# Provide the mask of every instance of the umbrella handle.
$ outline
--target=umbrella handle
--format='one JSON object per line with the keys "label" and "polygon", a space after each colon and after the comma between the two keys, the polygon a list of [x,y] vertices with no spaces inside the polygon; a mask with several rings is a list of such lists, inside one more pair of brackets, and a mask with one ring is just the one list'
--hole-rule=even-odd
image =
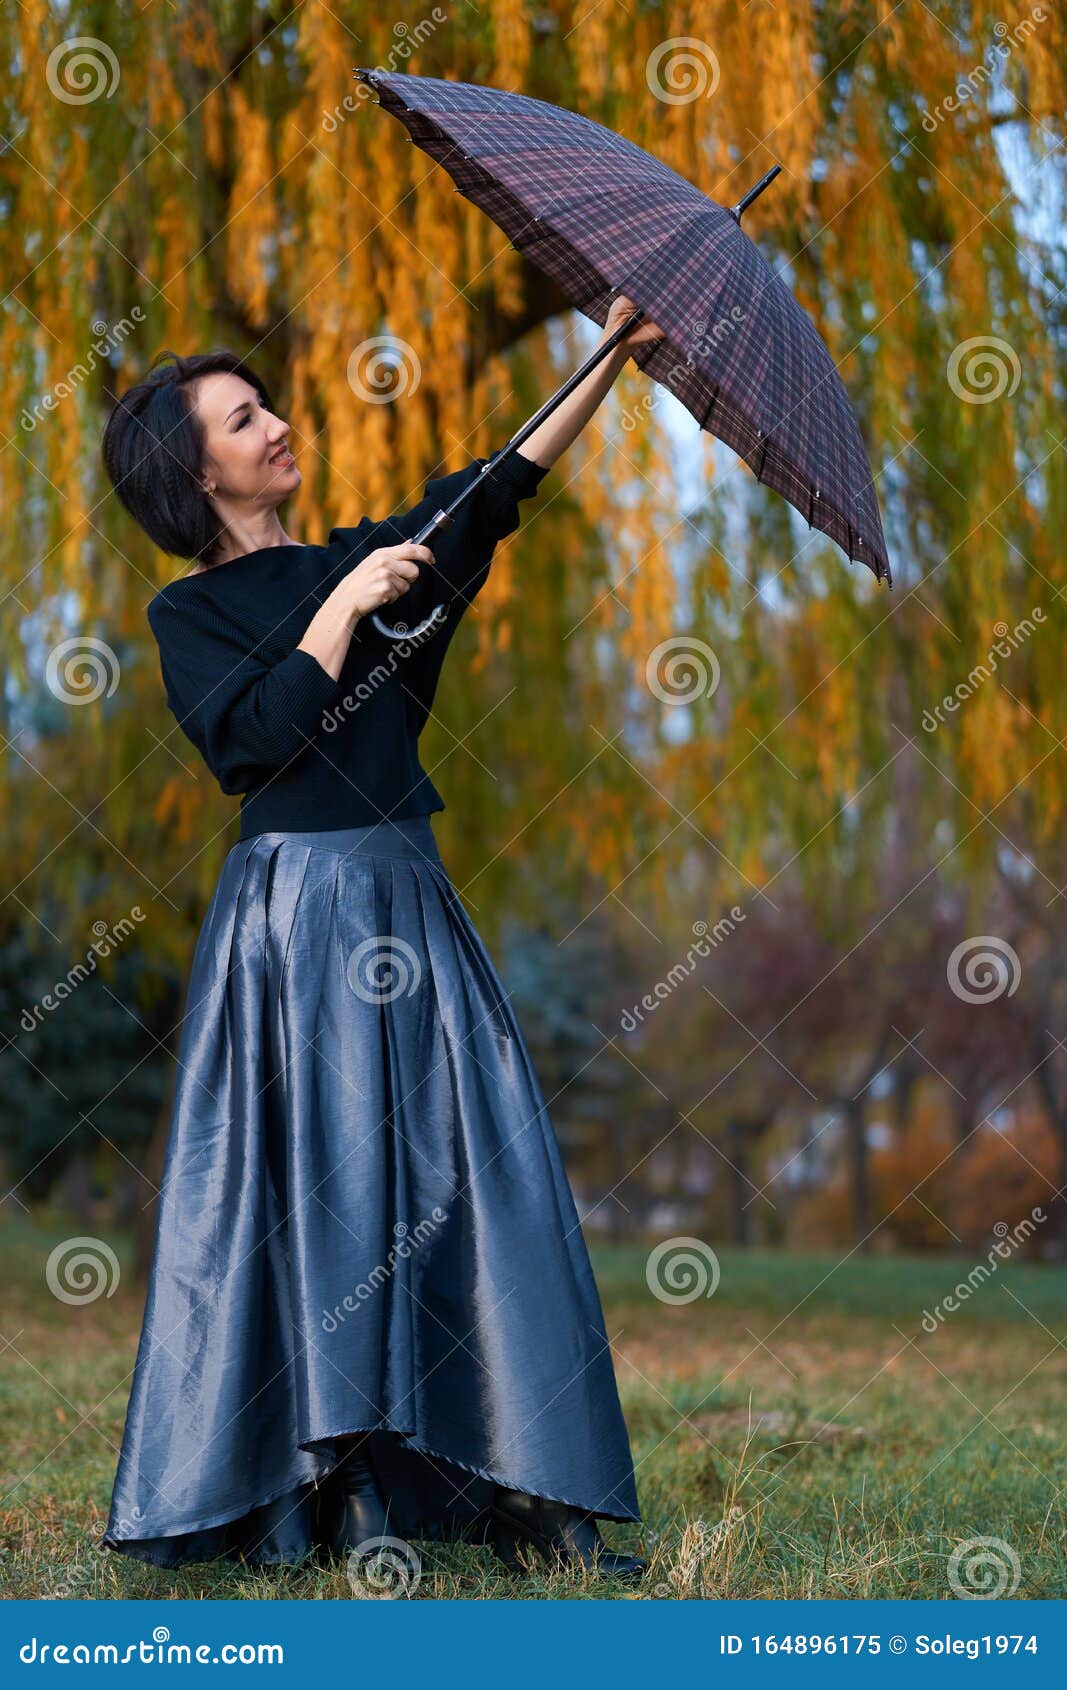
{"label": "umbrella handle", "polygon": [[409,629],[402,622],[392,626],[385,623],[377,613],[372,613],[370,620],[376,629],[386,637],[395,640],[416,640],[421,636],[442,623],[447,616],[447,607],[439,605],[421,622],[413,629]]}
{"label": "umbrella handle", "polygon": [[[448,606],[438,604],[415,628],[410,629],[402,622],[392,625],[388,624],[376,613],[372,613],[370,620],[379,633],[391,640],[416,640],[442,624],[447,618]],[[414,544],[426,544],[438,530],[452,526],[454,520],[445,510],[439,510],[435,515],[414,538]]]}

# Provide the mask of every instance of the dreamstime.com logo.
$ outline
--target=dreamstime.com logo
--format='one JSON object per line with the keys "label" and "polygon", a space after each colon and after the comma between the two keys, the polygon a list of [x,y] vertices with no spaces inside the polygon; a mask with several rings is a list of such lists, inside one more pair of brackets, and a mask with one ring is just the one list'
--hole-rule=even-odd
{"label": "dreamstime.com logo", "polygon": [[[383,74],[402,70],[414,51],[435,33],[435,28],[448,21],[449,13],[443,7],[435,6],[427,18],[421,19],[413,26],[402,20],[393,25],[394,42],[384,60],[373,68]],[[360,82],[331,110],[322,110],[321,127],[330,133],[336,131],[344,120],[366,102],[376,100],[376,94],[373,88],[365,82]]]}
{"label": "dreamstime.com logo", "polygon": [[147,317],[139,305],[133,305],[128,317],[124,316],[117,324],[110,325],[101,319],[94,319],[90,326],[95,337],[90,343],[87,356],[69,368],[31,407],[24,407],[18,421],[23,432],[31,433],[49,416],[56,411],[61,401],[72,396],[86,384],[99,366],[109,367],[110,354],[120,346]]}
{"label": "dreamstime.com logo", "polygon": [[993,1231],[997,1241],[990,1249],[984,1262],[975,1263],[966,1277],[932,1309],[923,1309],[922,1324],[927,1332],[934,1334],[950,1314],[956,1313],[961,1304],[969,1299],[980,1286],[996,1273],[1001,1263],[1011,1259],[1017,1249],[1030,1239],[1047,1217],[1041,1206],[1035,1206],[1028,1217],[1018,1222],[1012,1230],[1002,1221],[995,1224]]}
{"label": "dreamstime.com logo", "polygon": [[59,1643],[40,1641],[34,1636],[20,1647],[19,1658],[23,1664],[83,1664],[88,1665],[165,1664],[186,1665],[193,1664],[282,1664],[285,1658],[283,1645],[279,1643],[251,1643],[193,1644],[172,1642],[169,1628],[161,1624],[153,1629],[151,1638],[122,1645],[103,1642],[83,1643]]}
{"label": "dreamstime.com logo", "polygon": [[[711,351],[719,347],[747,318],[748,313],[740,304],[734,304],[721,316],[710,321],[705,317],[694,319],[688,324],[688,334],[681,328],[673,337],[684,352],[684,360],[676,360],[664,369],[657,368],[657,379],[648,392],[643,394],[620,414],[620,425],[624,432],[633,432],[644,417],[654,411],[666,393],[677,397],[674,390],[682,382],[690,383],[694,370],[701,371],[701,359],[706,361]],[[714,398],[704,420],[704,427],[710,427],[714,416]]]}
{"label": "dreamstime.com logo", "polygon": [[1021,1565],[1017,1553],[1005,1540],[991,1536],[978,1536],[957,1546],[948,1561],[948,1584],[958,1598],[970,1600],[988,1600],[1012,1597],[1018,1589],[1021,1579]]}
{"label": "dreamstime.com logo", "polygon": [[1036,25],[1045,22],[1049,14],[1041,4],[1033,7],[1029,14],[1012,28],[1001,20],[994,24],[995,41],[986,50],[983,60],[957,83],[952,93],[948,94],[933,110],[923,109],[922,126],[928,133],[934,133],[947,116],[953,114],[977,96],[984,87],[994,79],[994,73],[1011,55],[1015,47],[1024,45],[1035,30]]}
{"label": "dreamstime.com logo", "polygon": [[341,700],[324,712],[320,725],[323,733],[330,734],[337,732],[362,704],[368,702],[387,681],[398,672],[405,660],[418,651],[433,637],[441,623],[448,617],[448,606],[438,604],[433,613],[437,622],[416,638],[402,617],[390,624],[398,637],[391,638],[388,656],[374,665]]}
{"label": "dreamstime.com logo", "polygon": [[685,1528],[672,1565],[668,1566],[665,1579],[652,1588],[651,1595],[659,1599],[677,1599],[694,1592],[703,1584],[712,1590],[717,1567],[731,1539],[743,1524],[744,1516],[742,1508],[736,1504],[731,1506],[723,1519],[713,1523],[698,1518]]}
{"label": "dreamstime.com logo", "polygon": [[715,1295],[720,1279],[720,1265],[714,1250],[701,1240],[690,1237],[677,1237],[662,1242],[651,1251],[646,1264],[646,1281],[654,1296],[664,1304],[685,1304]]}
{"label": "dreamstime.com logo", "polygon": [[[88,949],[88,958],[72,965],[64,978],[56,982],[35,1004],[24,1007],[20,1019],[20,1025],[27,1034],[43,1024],[46,1013],[51,1013],[69,999],[77,988],[95,973],[98,960],[110,956],[118,947],[119,943],[136,930],[127,917],[123,917],[116,923],[110,925],[102,919],[95,921],[92,928],[94,939]],[[134,905],[131,912],[138,923],[146,918],[140,906]]]}
{"label": "dreamstime.com logo", "polygon": [[651,991],[644,994],[641,1000],[624,1011],[620,1017],[620,1029],[626,1033],[632,1033],[643,1023],[646,1013],[651,1013],[695,972],[698,961],[704,959],[734,931],[737,924],[745,919],[744,911],[735,904],[727,916],[722,916],[710,930],[706,920],[700,919],[691,925],[696,941],[688,947],[684,960],[673,965]]}
{"label": "dreamstime.com logo", "polygon": [[937,727],[945,724],[945,717],[958,711],[961,704],[971,697],[983,683],[992,678],[998,667],[997,657],[1005,659],[1021,646],[1024,640],[1036,632],[1034,624],[1042,624],[1047,620],[1044,608],[1037,606],[1019,620],[1013,628],[1002,619],[994,623],[992,631],[997,638],[983,660],[974,665],[965,679],[957,684],[953,693],[945,695],[939,704],[923,712],[922,727],[929,733],[936,731]]}
{"label": "dreamstime.com logo", "polygon": [[394,1272],[398,1261],[407,1261],[447,1217],[447,1211],[436,1204],[429,1219],[423,1219],[412,1229],[402,1220],[394,1224],[393,1231],[396,1242],[390,1249],[385,1262],[375,1266],[367,1277],[332,1310],[324,1310],[321,1322],[323,1330],[329,1333],[336,1332],[345,1319],[345,1312],[356,1312]]}

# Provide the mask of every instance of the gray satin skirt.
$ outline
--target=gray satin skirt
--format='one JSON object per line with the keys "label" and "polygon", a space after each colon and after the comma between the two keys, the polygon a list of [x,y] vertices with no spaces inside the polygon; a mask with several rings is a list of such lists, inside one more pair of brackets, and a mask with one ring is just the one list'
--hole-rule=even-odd
{"label": "gray satin skirt", "polygon": [[229,851],[199,934],[188,987],[148,1291],[104,1545],[164,1567],[223,1556],[264,1563],[297,1562],[321,1543],[322,1482],[341,1456],[340,1437],[363,1430],[399,1536],[485,1538],[486,1505],[496,1484],[568,1503],[610,1520],[639,1520],[631,1456],[597,1289],[547,1110],[503,985],[444,868],[428,817],[334,831],[259,834]]}

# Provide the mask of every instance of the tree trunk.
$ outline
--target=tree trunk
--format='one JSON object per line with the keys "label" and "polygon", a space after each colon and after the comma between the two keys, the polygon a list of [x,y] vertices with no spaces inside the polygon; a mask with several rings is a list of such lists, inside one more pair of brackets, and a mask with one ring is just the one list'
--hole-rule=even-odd
{"label": "tree trunk", "polygon": [[87,1149],[75,1150],[69,1159],[60,1178],[59,1187],[60,1201],[71,1217],[77,1228],[83,1233],[87,1233],[92,1225],[92,1155]]}
{"label": "tree trunk", "polygon": [[857,1098],[849,1101],[845,1109],[854,1239],[859,1250],[865,1253],[870,1247],[871,1214],[869,1158],[864,1097],[862,1092]]}
{"label": "tree trunk", "polygon": [[151,1263],[154,1244],[158,1189],[160,1185],[173,1104],[178,1064],[171,1062],[171,1082],[157,1118],[157,1123],[145,1157],[143,1169],[144,1181],[152,1187],[152,1194],[138,1209],[134,1229],[134,1254],[133,1271],[135,1279],[146,1280]]}
{"label": "tree trunk", "polygon": [[752,1193],[748,1173],[748,1147],[744,1122],[732,1117],[727,1124],[727,1145],[731,1171],[731,1189],[734,1243],[740,1247],[748,1247],[751,1243],[751,1210],[749,1199]]}

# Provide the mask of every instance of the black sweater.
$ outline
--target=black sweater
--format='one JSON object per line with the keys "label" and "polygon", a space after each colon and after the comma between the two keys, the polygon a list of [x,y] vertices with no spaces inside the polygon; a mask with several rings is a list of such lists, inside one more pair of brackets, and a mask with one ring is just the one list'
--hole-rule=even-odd
{"label": "black sweater", "polygon": [[432,706],[442,661],[461,615],[487,579],[494,546],[519,526],[518,500],[532,496],[547,471],[516,452],[487,474],[448,527],[430,540],[435,564],[422,564],[417,582],[380,612],[385,621],[414,627],[436,604],[449,606],[443,624],[417,642],[396,643],[380,634],[366,616],[358,623],[338,679],[298,645],[313,617],[338,582],[372,550],[411,538],[500,454],[426,483],[423,500],[400,516],[331,530],[326,546],[292,544],[261,549],[165,585],[148,604],[147,616],[158,647],[168,706],[227,794],[242,794],[240,840],[268,831],[316,831],[394,821],[443,809],[445,804],[419,762],[417,742]]}

